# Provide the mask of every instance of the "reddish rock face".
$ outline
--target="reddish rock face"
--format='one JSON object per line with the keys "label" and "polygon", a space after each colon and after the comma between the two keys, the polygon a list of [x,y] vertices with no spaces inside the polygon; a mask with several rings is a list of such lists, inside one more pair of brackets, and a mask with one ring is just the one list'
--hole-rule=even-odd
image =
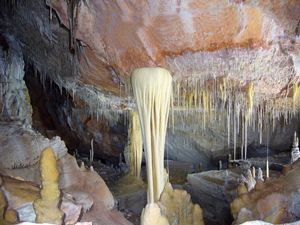
{"label": "reddish rock face", "polygon": [[[118,81],[114,80],[109,68],[113,67],[120,75],[129,75],[134,68],[145,66],[164,66],[175,72],[174,67],[165,60],[170,57],[182,56],[189,52],[210,52],[223,49],[257,47],[270,48],[281,39],[294,39],[297,29],[300,6],[300,2],[296,0],[278,1],[270,1],[216,0],[209,1],[203,0],[194,0],[184,1],[180,0],[122,1],[100,1],[92,0],[88,2],[81,1],[78,6],[77,25],[75,32],[75,37],[87,45],[84,56],[81,61],[81,78],[84,82],[96,84],[101,87],[113,92],[117,92]],[[51,4],[58,14],[61,21],[65,26],[69,27],[68,14],[68,6],[65,0],[52,0]]]}

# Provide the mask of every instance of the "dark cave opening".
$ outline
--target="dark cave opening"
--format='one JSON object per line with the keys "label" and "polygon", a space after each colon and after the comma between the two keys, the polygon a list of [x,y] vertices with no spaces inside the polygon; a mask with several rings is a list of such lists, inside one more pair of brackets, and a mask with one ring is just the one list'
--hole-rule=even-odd
{"label": "dark cave opening", "polygon": [[[77,105],[83,103],[78,100],[75,102],[72,95],[64,88],[60,89],[58,85],[52,81],[47,76],[44,81],[40,73],[34,70],[33,66],[28,66],[25,73],[24,79],[29,92],[32,109],[32,127],[37,130],[46,137],[51,138],[57,135],[61,137],[65,142],[70,154],[74,155],[78,154],[82,157],[88,158],[90,153],[91,145],[90,139],[93,139],[94,145],[94,155],[95,160],[99,160],[103,163],[117,166],[120,162],[120,160],[124,161],[123,153],[127,140],[127,127],[124,126],[126,118],[124,115],[116,124],[111,126],[105,119],[101,118],[97,121],[93,116],[88,113],[84,105]],[[81,116],[73,117],[75,111]]]}

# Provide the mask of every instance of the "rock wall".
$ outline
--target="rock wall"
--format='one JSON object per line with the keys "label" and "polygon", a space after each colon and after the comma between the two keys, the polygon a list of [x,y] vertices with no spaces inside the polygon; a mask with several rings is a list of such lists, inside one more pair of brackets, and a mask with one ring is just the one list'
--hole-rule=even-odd
{"label": "rock wall", "polygon": [[13,36],[9,35],[0,34],[0,91],[1,89],[0,106],[1,110],[0,115],[0,121],[5,122],[12,122],[10,121],[18,122],[26,126],[31,126],[31,117],[32,109],[30,104],[30,100],[27,88],[23,79],[24,77],[24,63],[22,53],[20,46],[17,41]]}
{"label": "rock wall", "polygon": [[[189,162],[197,166],[200,164],[203,169],[209,169],[216,168],[219,159],[226,160],[229,153],[233,158],[233,150],[234,142],[232,124],[230,124],[230,133],[228,133],[227,117],[207,123],[205,127],[202,127],[201,123],[194,114],[186,114],[183,112],[179,114],[175,113],[174,131],[171,122],[167,133],[166,146],[166,154],[169,159],[180,161]],[[281,120],[276,120],[274,130],[272,128],[264,129],[262,136],[262,142],[260,144],[258,128],[248,128],[248,155],[254,158],[257,154],[257,151],[263,147],[269,147],[269,154],[275,154],[284,151],[289,151],[292,145],[293,139],[293,134],[295,131],[300,132],[297,114],[290,122],[288,125],[283,125]],[[237,157],[240,157],[241,136],[242,138],[241,132],[236,136]]]}
{"label": "rock wall", "polygon": [[103,159],[107,159],[113,162],[119,162],[119,156],[124,151],[127,140],[127,133],[126,114],[121,114],[118,112],[107,112],[107,115],[103,116],[102,114],[97,115],[90,112],[86,102],[85,102],[76,95],[73,96],[64,89],[63,89],[61,93],[59,88],[54,82],[51,86],[50,80],[46,79],[44,87],[41,83],[39,76],[33,76],[29,69],[25,79],[29,90],[33,111],[33,126],[46,136],[51,137],[55,134],[60,135],[68,147],[72,152],[76,150],[84,155],[88,155],[91,148],[91,141],[93,138],[93,144],[95,156]]}

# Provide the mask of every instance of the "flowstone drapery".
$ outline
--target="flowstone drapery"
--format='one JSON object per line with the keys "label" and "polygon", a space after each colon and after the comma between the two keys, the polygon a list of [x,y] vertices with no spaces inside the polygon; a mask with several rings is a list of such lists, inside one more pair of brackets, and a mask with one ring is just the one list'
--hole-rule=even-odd
{"label": "flowstone drapery", "polygon": [[153,203],[158,201],[166,183],[166,179],[164,175],[164,151],[165,139],[169,113],[170,101],[172,90],[172,78],[170,74],[167,70],[160,68],[141,68],[134,71],[131,79],[134,94],[137,104],[141,125],[146,157],[147,170],[148,190],[148,203]]}
{"label": "flowstone drapery", "polygon": [[198,205],[192,203],[189,195],[186,191],[178,190],[174,190],[168,180],[168,175],[165,171],[164,166],[164,149],[171,95],[172,97],[172,78],[170,74],[167,70],[160,68],[141,68],[134,71],[132,77],[132,86],[137,105],[141,125],[146,158],[148,187],[148,203],[144,209],[141,216],[141,225],[167,225],[175,223],[181,225],[203,225],[202,210]]}

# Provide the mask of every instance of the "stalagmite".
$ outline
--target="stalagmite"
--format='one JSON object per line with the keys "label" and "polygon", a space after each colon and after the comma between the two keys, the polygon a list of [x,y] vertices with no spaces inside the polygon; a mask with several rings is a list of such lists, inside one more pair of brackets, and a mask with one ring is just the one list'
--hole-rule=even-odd
{"label": "stalagmite", "polygon": [[299,143],[298,136],[297,138],[297,134],[295,131],[294,135],[293,144],[291,152],[291,164],[298,160],[300,158]]}
{"label": "stalagmite", "polygon": [[158,201],[166,183],[166,179],[164,176],[164,148],[167,125],[169,112],[171,92],[172,90],[172,78],[170,74],[167,70],[160,68],[143,68],[134,70],[132,77],[132,85],[134,94],[137,104],[142,131],[144,144],[146,155],[148,190],[147,196],[148,198],[148,203],[153,203]]}
{"label": "stalagmite", "polygon": [[255,186],[256,182],[252,174],[250,169],[248,169],[247,172],[246,181],[245,181],[247,186],[248,192],[252,190]]}
{"label": "stalagmite", "polygon": [[140,124],[139,119],[137,112],[133,111],[130,114],[129,139],[130,137],[128,148],[128,154],[130,170],[130,174],[138,178],[140,177],[142,158],[142,144],[143,144],[142,140],[142,136]]}
{"label": "stalagmite", "polygon": [[247,89],[248,105],[248,112],[247,117],[250,118],[248,117],[252,114],[253,108],[253,101],[254,89],[253,82],[250,82]]}
{"label": "stalagmite", "polygon": [[57,225],[62,224],[63,213],[58,207],[60,200],[60,191],[58,186],[59,178],[59,171],[57,165],[56,157],[53,148],[47,147],[42,151],[40,159],[40,172],[41,176],[42,188],[40,192],[41,198],[34,201],[33,205],[36,215],[36,223],[52,223]]}
{"label": "stalagmite", "polygon": [[254,166],[252,168],[252,175],[255,180],[256,177],[256,170]]}
{"label": "stalagmite", "polygon": [[266,165],[266,178],[269,178],[269,162],[267,158]]}
{"label": "stalagmite", "polygon": [[263,173],[261,168],[258,168],[258,172],[257,179],[258,180],[264,181],[263,177]]}
{"label": "stalagmite", "polygon": [[141,219],[141,224],[146,225],[169,225],[168,219],[164,216],[161,213],[161,211],[158,205],[154,203],[150,203],[152,204],[147,204],[147,206],[143,209]]}

